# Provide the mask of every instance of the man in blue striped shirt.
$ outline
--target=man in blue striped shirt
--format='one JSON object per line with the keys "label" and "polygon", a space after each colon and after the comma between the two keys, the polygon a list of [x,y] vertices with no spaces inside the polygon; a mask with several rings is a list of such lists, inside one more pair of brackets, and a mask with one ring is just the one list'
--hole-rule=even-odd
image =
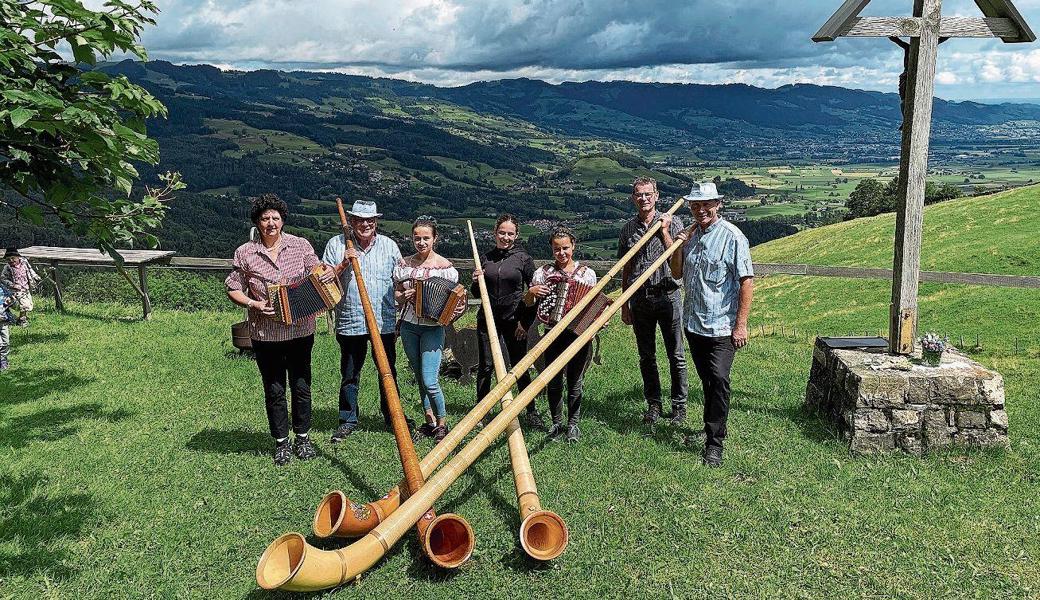
{"label": "man in blue striped shirt", "polygon": [[[347,212],[355,248],[346,252],[344,237],[341,233],[328,241],[322,260],[328,265],[338,265],[345,259],[357,257],[378,327],[395,383],[397,378],[395,334],[396,314],[392,277],[394,267],[402,257],[400,249],[391,239],[376,232],[379,214],[373,201],[357,200]],[[330,439],[334,443],[339,443],[358,427],[358,401],[360,376],[369,342],[369,336],[356,280],[352,269],[343,269],[341,280],[344,295],[336,310],[336,335],[341,351],[341,383],[339,395],[339,426]],[[388,427],[390,422],[385,393],[380,377],[381,412]]]}
{"label": "man in blue striped shirt", "polygon": [[[754,275],[748,240],[739,229],[718,216],[722,198],[713,183],[695,184],[686,199],[694,220],[692,231],[680,233],[676,238],[684,240],[683,249],[672,256],[670,266],[674,278],[682,278],[684,290],[684,327],[692,358],[702,383],[704,399],[705,446],[702,463],[710,467],[720,467],[730,402],[730,374],[735,352],[747,344],[749,337],[748,319],[753,295]],[[663,233],[665,246],[671,246],[671,236]],[[662,232],[667,232],[667,225],[662,217]]]}

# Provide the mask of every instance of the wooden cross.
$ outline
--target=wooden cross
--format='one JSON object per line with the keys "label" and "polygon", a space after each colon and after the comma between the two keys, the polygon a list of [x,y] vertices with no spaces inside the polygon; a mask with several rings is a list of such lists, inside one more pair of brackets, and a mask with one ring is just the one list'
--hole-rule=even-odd
{"label": "wooden cross", "polygon": [[[1006,43],[1033,42],[1036,37],[1010,0],[975,0],[985,17],[941,17],[941,0],[914,0],[912,17],[858,17],[870,0],[846,0],[813,37],[813,42],[830,42],[839,37],[887,37],[900,44],[906,52],[904,64],[905,90],[901,89],[903,118],[893,272],[892,301],[890,309],[889,353],[909,355],[914,350],[917,322],[917,305],[923,213],[937,49],[941,42],[953,37],[1000,38]],[[902,41],[903,36],[910,38],[909,44]]]}

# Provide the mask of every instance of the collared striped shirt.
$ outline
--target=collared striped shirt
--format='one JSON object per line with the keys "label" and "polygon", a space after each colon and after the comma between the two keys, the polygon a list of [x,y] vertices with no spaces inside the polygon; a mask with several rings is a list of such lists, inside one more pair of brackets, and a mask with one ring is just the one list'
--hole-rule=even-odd
{"label": "collared striped shirt", "polygon": [[[396,315],[392,275],[395,266],[402,257],[399,247],[389,238],[378,233],[369,249],[362,249],[356,244],[362,276],[373,308],[375,319],[382,335],[395,331]],[[357,284],[352,268],[345,268],[340,276],[344,293],[343,298],[336,308],[336,332],[342,335],[363,335],[368,333]],[[337,265],[342,262],[345,252],[344,236],[340,234],[330,239],[325,248],[322,261],[329,265]]]}
{"label": "collared striped shirt", "polygon": [[740,280],[754,275],[748,240],[736,226],[720,218],[705,230],[695,227],[683,250],[684,324],[686,330],[699,335],[711,337],[721,337],[731,335],[735,325],[739,302]]}
{"label": "collared striped shirt", "polygon": [[[649,224],[644,224],[637,215],[626,223],[622,228],[618,238],[617,258],[619,259],[631,249],[653,225],[659,221],[663,213],[657,210],[655,215]],[[659,233],[645,243],[629,263],[633,279],[644,273],[651,264],[664,253],[666,249]],[[659,287],[661,282],[665,282],[669,290],[679,289],[679,282],[671,277],[670,269],[667,262],[653,273],[643,287]],[[683,230],[683,224],[681,218],[674,216],[669,231],[673,238],[677,237]]]}
{"label": "collared striped shirt", "polygon": [[[282,233],[281,246],[275,261],[266,247],[258,241],[247,242],[236,249],[233,260],[233,271],[226,277],[225,284],[227,289],[241,291],[254,300],[262,304],[268,300],[267,284],[292,283],[306,276],[312,267],[318,265],[319,261],[310,243],[304,238]],[[258,308],[248,310],[248,322],[251,339],[265,341],[285,341],[313,334],[315,329],[315,316],[301,319],[288,326],[272,318],[264,316]]]}

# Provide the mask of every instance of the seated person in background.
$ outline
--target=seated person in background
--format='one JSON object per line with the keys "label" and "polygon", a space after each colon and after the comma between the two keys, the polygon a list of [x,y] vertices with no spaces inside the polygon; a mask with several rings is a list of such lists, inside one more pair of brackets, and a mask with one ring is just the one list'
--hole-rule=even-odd
{"label": "seated person in background", "polygon": [[6,250],[5,256],[7,263],[0,272],[0,285],[4,285],[13,297],[14,303],[19,312],[17,324],[23,327],[28,326],[28,313],[32,311],[34,307],[31,291],[36,288],[41,279],[26,259],[21,256],[17,248],[11,247]]}

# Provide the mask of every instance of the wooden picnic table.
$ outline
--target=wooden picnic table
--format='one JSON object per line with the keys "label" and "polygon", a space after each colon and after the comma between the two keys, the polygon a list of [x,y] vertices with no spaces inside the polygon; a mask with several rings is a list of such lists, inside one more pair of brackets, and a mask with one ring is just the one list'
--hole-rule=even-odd
{"label": "wooden picnic table", "polygon": [[[64,310],[63,298],[59,266],[92,266],[115,267],[116,264],[112,257],[96,249],[88,248],[74,248],[39,246],[32,246],[18,250],[20,254],[31,261],[49,264],[51,278],[54,284],[55,303],[58,310]],[[134,281],[123,268],[120,272],[141,298],[144,319],[149,320],[152,310],[147,281],[147,266],[170,263],[175,251],[137,250],[122,249],[117,251],[122,256],[124,267],[136,267],[138,272],[138,283]]]}

